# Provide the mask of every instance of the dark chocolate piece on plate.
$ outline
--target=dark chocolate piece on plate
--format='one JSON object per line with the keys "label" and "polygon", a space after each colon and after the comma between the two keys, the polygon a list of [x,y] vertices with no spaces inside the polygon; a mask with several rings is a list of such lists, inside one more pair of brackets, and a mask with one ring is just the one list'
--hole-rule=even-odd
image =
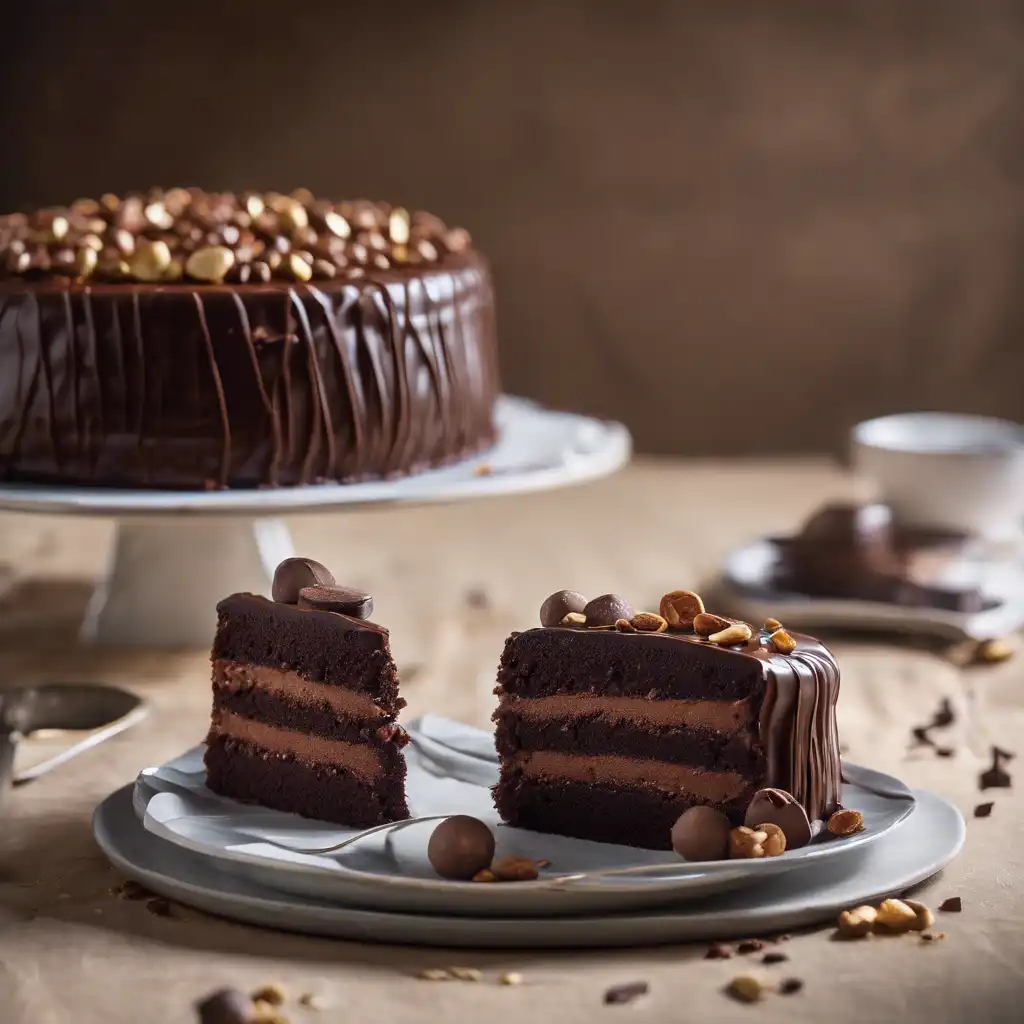
{"label": "dark chocolate piece on plate", "polygon": [[726,859],[729,853],[729,834],[732,826],[725,814],[708,806],[698,805],[687,809],[671,828],[672,849],[688,861],[714,861]]}
{"label": "dark chocolate piece on plate", "polygon": [[438,875],[446,879],[467,881],[491,865],[495,848],[495,837],[488,827],[482,820],[466,815],[454,815],[435,826],[428,842],[428,860]]}
{"label": "dark chocolate piece on plate", "polygon": [[744,820],[746,826],[752,828],[765,823],[777,825],[783,832],[786,838],[786,848],[791,850],[805,846],[811,841],[812,835],[811,823],[805,810],[789,792],[776,788],[764,788],[755,793],[747,809]]}

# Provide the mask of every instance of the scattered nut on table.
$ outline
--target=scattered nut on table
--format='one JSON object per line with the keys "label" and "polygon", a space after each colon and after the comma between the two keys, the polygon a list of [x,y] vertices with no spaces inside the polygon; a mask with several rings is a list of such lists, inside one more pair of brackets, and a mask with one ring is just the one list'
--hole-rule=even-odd
{"label": "scattered nut on table", "polygon": [[874,925],[878,914],[874,907],[867,905],[863,905],[841,912],[838,917],[837,923],[840,933],[849,938],[863,938],[873,931]]}
{"label": "scattered nut on table", "polygon": [[880,927],[893,932],[902,932],[910,930],[916,926],[918,916],[915,910],[899,899],[891,898],[882,901],[879,905],[875,922],[876,927]]}

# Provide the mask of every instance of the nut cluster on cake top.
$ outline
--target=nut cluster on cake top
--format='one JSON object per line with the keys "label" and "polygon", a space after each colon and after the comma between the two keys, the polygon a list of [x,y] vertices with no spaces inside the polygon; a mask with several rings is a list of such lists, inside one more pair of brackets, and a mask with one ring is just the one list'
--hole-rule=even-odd
{"label": "nut cluster on cake top", "polygon": [[465,251],[472,243],[466,230],[449,226],[432,214],[363,199],[338,203],[314,197],[307,188],[289,192],[210,192],[195,188],[154,188],[146,192],[78,199],[70,205],[0,216],[0,278],[64,278],[70,280],[162,284],[178,282],[221,283],[267,283],[273,280],[293,282],[361,277],[369,271],[440,263],[447,253]]}
{"label": "nut cluster on cake top", "polygon": [[[674,590],[664,595],[660,602],[659,613],[645,612],[636,613],[628,599],[616,594],[606,594],[590,600],[575,591],[563,590],[554,593],[545,600],[540,609],[540,622],[543,627],[557,626],[601,630],[617,630],[621,632],[658,633],[667,632],[688,633],[722,646],[745,644],[753,638],[755,631],[748,623],[706,612],[702,598],[697,593],[687,590]],[[797,648],[797,642],[776,619],[767,619],[760,630],[779,654],[790,654]]]}

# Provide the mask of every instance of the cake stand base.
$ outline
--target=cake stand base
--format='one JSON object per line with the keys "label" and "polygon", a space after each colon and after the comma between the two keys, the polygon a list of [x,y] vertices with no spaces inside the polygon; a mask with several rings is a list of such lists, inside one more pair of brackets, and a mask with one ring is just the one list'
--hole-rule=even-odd
{"label": "cake stand base", "polygon": [[109,571],[92,595],[81,630],[81,639],[106,646],[176,648],[208,646],[216,625],[216,603],[228,594],[243,591],[269,596],[273,572],[280,561],[295,554],[286,524],[278,518],[190,517],[177,516],[119,520]]}
{"label": "cake stand base", "polygon": [[502,396],[495,413],[498,439],[492,450],[449,467],[401,479],[350,484],[216,492],[171,492],[10,484],[0,485],[0,510],[108,517],[117,521],[117,535],[106,577],[93,595],[82,629],[82,638],[102,645],[168,648],[208,648],[216,626],[215,605],[228,594],[243,591],[269,595],[273,571],[281,560],[294,554],[287,529],[280,517],[310,511],[342,513],[348,510],[468,500],[528,493],[585,483],[619,470],[630,458],[631,438],[623,425],[545,409],[522,399]]}

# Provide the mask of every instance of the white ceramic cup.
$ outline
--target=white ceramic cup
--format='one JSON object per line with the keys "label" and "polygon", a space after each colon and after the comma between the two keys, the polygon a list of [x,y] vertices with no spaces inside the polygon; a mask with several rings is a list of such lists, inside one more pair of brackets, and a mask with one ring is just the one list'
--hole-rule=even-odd
{"label": "white ceramic cup", "polygon": [[932,412],[896,414],[859,423],[852,431],[852,457],[855,470],[878,484],[881,500],[890,505],[898,522],[912,526],[963,531],[996,540],[1019,539],[1024,515],[1024,425],[988,417]]}

